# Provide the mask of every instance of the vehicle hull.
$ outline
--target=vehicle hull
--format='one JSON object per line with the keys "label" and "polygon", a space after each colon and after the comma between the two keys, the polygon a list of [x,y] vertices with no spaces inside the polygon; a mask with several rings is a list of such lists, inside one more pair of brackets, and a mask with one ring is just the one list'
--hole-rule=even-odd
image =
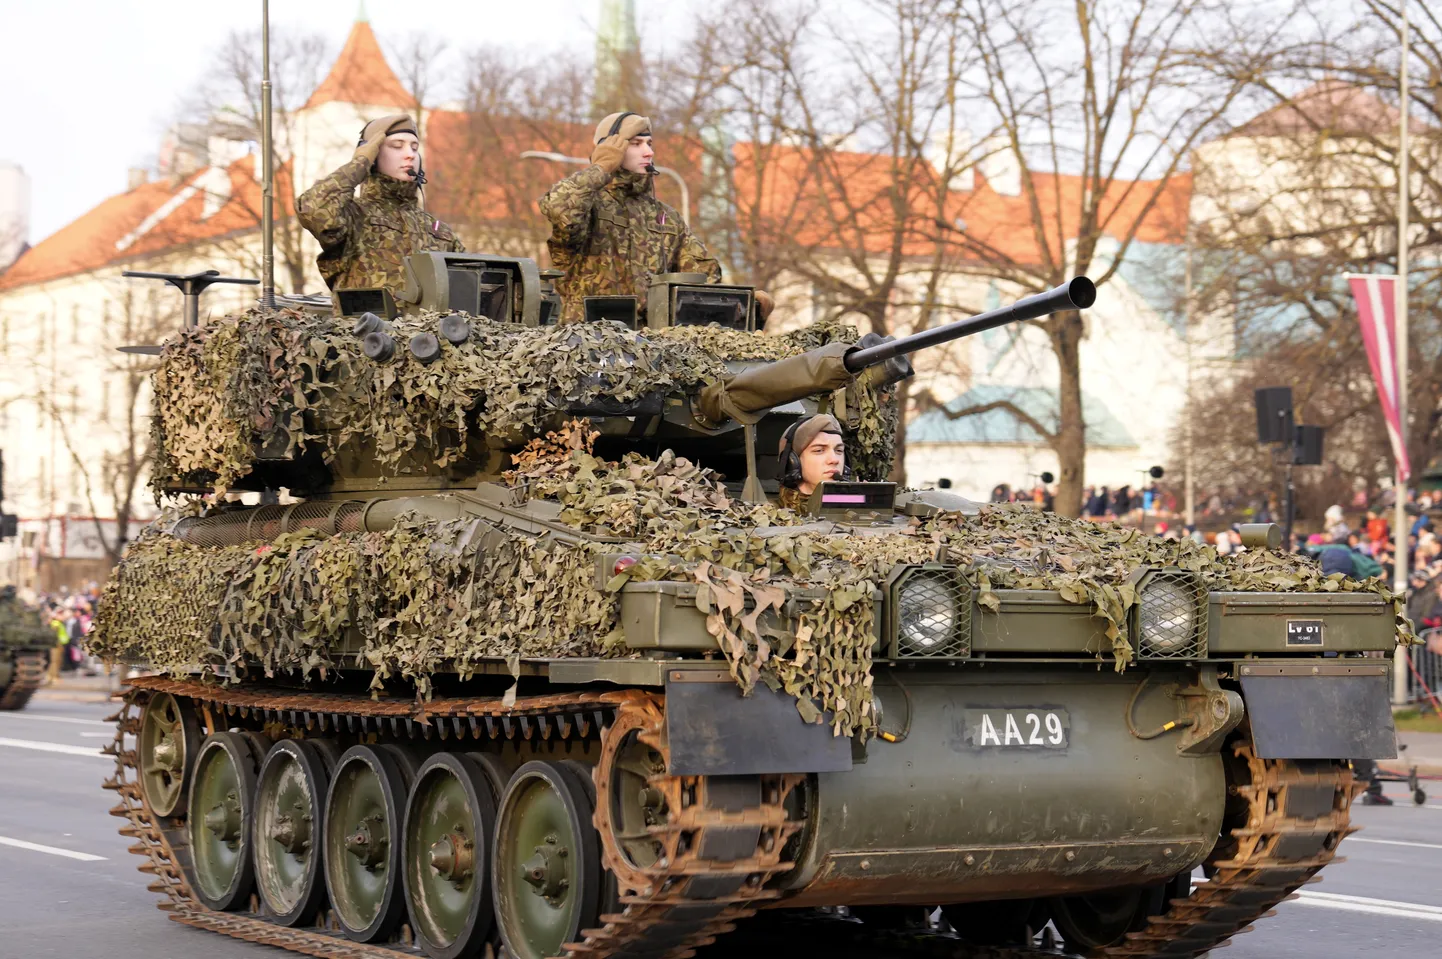
{"label": "vehicle hull", "polygon": [[[850,772],[817,774],[801,861],[784,884],[795,892],[786,905],[936,903],[1066,894],[1159,881],[1195,867],[1209,854],[1221,831],[1227,791],[1221,753],[1180,754],[1177,733],[1142,741],[1127,730],[1127,706],[1146,673],[1141,669],[1118,676],[1078,670],[988,669],[899,672],[910,698],[910,728],[902,742],[872,741]],[[1064,712],[1069,721],[1066,749],[975,743],[966,717],[1003,710],[1022,717],[1039,709]],[[1149,729],[1175,717],[1175,706],[1159,687],[1138,699],[1136,724]],[[908,694],[880,675],[877,684],[887,730],[904,723]]]}

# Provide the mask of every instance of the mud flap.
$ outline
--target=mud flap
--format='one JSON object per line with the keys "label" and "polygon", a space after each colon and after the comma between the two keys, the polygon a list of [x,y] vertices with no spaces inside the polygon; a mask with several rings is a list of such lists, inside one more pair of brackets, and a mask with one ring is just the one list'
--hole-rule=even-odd
{"label": "mud flap", "polygon": [[1257,756],[1270,759],[1389,759],[1397,756],[1395,730],[1390,704],[1387,665],[1344,666],[1336,662],[1319,666],[1295,664],[1259,664],[1242,666],[1239,677]]}
{"label": "mud flap", "polygon": [[666,685],[666,717],[671,775],[747,775],[781,773],[842,772],[852,769],[851,738],[833,735],[831,726],[804,723],[792,697],[758,684],[750,696],[744,697],[729,673],[698,670],[670,670]]}

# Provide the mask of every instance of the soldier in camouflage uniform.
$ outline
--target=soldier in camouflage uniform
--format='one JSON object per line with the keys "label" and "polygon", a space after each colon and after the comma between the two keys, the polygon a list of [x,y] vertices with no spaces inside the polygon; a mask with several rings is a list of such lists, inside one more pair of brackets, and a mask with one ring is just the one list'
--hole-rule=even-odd
{"label": "soldier in camouflage uniform", "polygon": [[418,202],[419,187],[425,182],[416,123],[407,115],[392,115],[366,123],[352,160],[308,189],[297,199],[297,213],[302,225],[318,239],[323,250],[316,263],[329,289],[386,288],[395,296],[404,288],[404,258],[413,253],[429,251],[464,252],[464,248],[446,224],[426,213]]}
{"label": "soldier in camouflage uniform", "polygon": [[779,504],[784,507],[800,510],[818,485],[826,481],[850,478],[845,463],[845,445],[841,426],[834,416],[822,413],[794,423],[783,433],[778,450],[782,475],[780,485]]}
{"label": "soldier in camouflage uniform", "polygon": [[599,122],[593,140],[592,165],[555,184],[540,200],[540,209],[553,225],[548,247],[554,268],[566,271],[556,286],[563,299],[562,323],[577,322],[584,318],[582,297],[594,295],[636,295],[643,311],[651,275],[672,272],[702,272],[711,283],[721,282],[722,267],[688,227],[679,212],[654,197],[652,160],[654,156],[649,118],[630,113],[614,113]]}

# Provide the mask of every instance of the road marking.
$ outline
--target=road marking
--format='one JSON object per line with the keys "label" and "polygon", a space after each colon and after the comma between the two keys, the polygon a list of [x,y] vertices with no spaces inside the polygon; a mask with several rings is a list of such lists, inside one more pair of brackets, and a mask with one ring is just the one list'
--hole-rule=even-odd
{"label": "road marking", "polygon": [[113,732],[104,732],[82,731],[78,735],[87,738],[113,738]]}
{"label": "road marking", "polygon": [[1442,850],[1442,844],[1407,841],[1390,840],[1352,836],[1347,841],[1351,843],[1370,843]]}
{"label": "road marking", "polygon": [[1427,921],[1442,922],[1442,907],[1320,892],[1300,891],[1296,901],[1302,904],[1327,907],[1342,910],[1398,918],[1406,918]]}
{"label": "road marking", "polygon": [[51,846],[0,836],[0,845],[11,846],[17,848],[60,856],[81,861],[104,861],[106,857],[69,850]]}
{"label": "road marking", "polygon": [[111,759],[95,748],[63,744],[0,737],[0,746],[7,746],[18,748],[52,752],[70,755],[93,757],[104,759]]}
{"label": "road marking", "polygon": [[42,716],[18,712],[0,712],[0,717],[20,720],[90,725],[94,725],[114,728],[114,724],[95,720],[71,717],[49,716]]}

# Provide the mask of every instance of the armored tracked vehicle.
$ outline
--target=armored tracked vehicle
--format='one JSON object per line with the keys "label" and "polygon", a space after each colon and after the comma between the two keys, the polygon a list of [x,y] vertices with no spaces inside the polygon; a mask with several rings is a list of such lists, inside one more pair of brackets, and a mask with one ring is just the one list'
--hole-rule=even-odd
{"label": "armored tracked vehicle", "polygon": [[[1393,756],[1385,656],[1410,632],[1384,585],[1335,579],[1275,548],[1275,527],[1251,530],[1249,552],[1219,559],[1211,549],[1015,507],[981,507],[942,491],[899,490],[885,482],[896,418],[888,393],[911,351],[983,329],[1092,303],[1085,278],[994,312],[902,339],[864,341],[836,323],[771,337],[758,332],[750,291],[661,276],[645,303],[594,303],[591,322],[555,328],[547,280],[530,261],[429,253],[413,259],[406,303],[362,295],[351,316],[263,309],[184,331],[165,345],[156,377],[156,489],[180,502],[132,545],[101,601],[93,648],[161,671],[132,681],[117,720],[114,812],[172,920],[316,956],[646,957],[685,956],[757,913],[845,906],[866,925],[886,925],[907,909],[940,906],[961,940],[1031,949],[1038,930],[1055,927],[1070,952],[1136,956],[1199,956],[1244,928],[1323,869],[1349,831],[1353,758]],[[775,506],[778,434],[821,408],[845,423],[856,479],[820,485],[801,512]]]}
{"label": "armored tracked vehicle", "polygon": [[17,597],[14,587],[0,587],[0,710],[19,710],[24,708],[45,679],[49,653],[55,644],[55,636],[43,623],[38,612],[24,606]]}

